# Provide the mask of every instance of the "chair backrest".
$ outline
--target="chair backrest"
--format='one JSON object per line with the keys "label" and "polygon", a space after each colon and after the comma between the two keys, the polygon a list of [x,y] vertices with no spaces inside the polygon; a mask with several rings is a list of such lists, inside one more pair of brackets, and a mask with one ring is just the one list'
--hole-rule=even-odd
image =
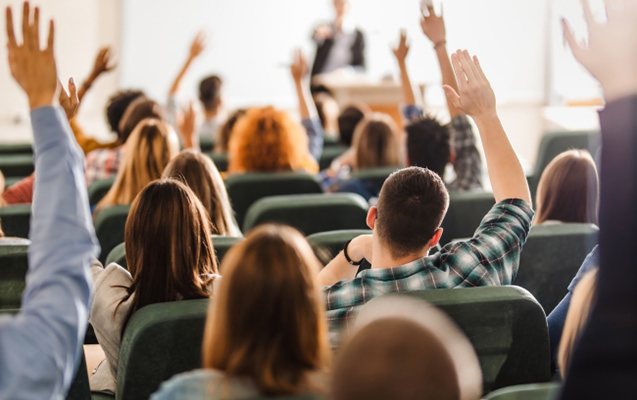
{"label": "chair backrest", "polygon": [[367,181],[371,183],[380,190],[385,181],[393,172],[397,171],[401,167],[382,167],[380,168],[368,168],[359,170],[351,174],[350,179],[355,179]]}
{"label": "chair backrest", "polygon": [[[231,247],[236,243],[242,240],[244,238],[236,237],[212,235],[213,245],[217,256],[218,264],[220,265],[225,255],[229,249]],[[105,261],[105,265],[107,265],[114,262],[127,269],[127,265],[125,247],[125,243],[120,243],[110,251]]]}
{"label": "chair backrest", "polygon": [[215,143],[210,136],[205,135],[201,135],[199,139],[200,151],[204,153],[212,152],[215,145]]}
{"label": "chair backrest", "polygon": [[92,183],[88,188],[89,205],[93,206],[97,205],[102,198],[106,195],[112,186],[116,178],[108,178],[110,179],[99,180]]}
{"label": "chair backrest", "polygon": [[517,276],[514,280],[514,284],[523,287],[533,294],[548,315],[567,293],[567,287],[576,274],[587,255],[597,243],[599,229],[594,224],[567,223],[535,225],[531,230],[520,256],[520,264]]}
{"label": "chair backrest", "polygon": [[368,229],[351,229],[347,230],[342,230],[322,232],[317,233],[307,236],[308,242],[312,245],[313,249],[321,255],[323,255],[322,252],[326,252],[325,257],[329,259],[333,258],[343,249],[346,242],[358,236],[368,234],[372,234],[372,231]]}
{"label": "chair backrest", "polygon": [[101,253],[99,259],[103,264],[108,255],[113,248],[124,241],[126,219],[130,210],[131,205],[119,205],[105,208],[97,213],[94,220],[96,235],[101,247]]}
{"label": "chair backrest", "polygon": [[29,155],[33,153],[33,149],[31,143],[12,143],[8,144],[4,144],[0,145],[0,155],[25,154],[29,154]]}
{"label": "chair backrest", "polygon": [[28,176],[34,172],[33,154],[3,154],[0,158],[0,169],[5,177],[24,177]]}
{"label": "chair backrest", "polygon": [[31,204],[20,204],[14,205],[0,207],[0,219],[2,226],[2,228],[6,236],[10,236],[24,238],[28,237],[30,228]]}
{"label": "chair backrest", "polygon": [[557,132],[551,132],[547,133],[542,137],[538,152],[533,175],[529,180],[529,185],[534,198],[541,175],[548,164],[559,154],[570,149],[588,149],[594,158],[600,146],[600,136],[599,131],[559,131]]}
{"label": "chair backrest", "polygon": [[556,382],[547,383],[531,384],[513,386],[500,389],[488,394],[485,398],[485,400],[558,400],[561,389],[561,384]]}
{"label": "chair backrest", "polygon": [[445,217],[442,223],[443,232],[441,240],[441,244],[446,244],[455,239],[472,237],[475,231],[479,226],[482,220],[496,202],[492,192],[451,192],[449,208]]}
{"label": "chair backrest", "polygon": [[255,203],[249,210],[245,219],[243,231],[247,232],[255,226],[268,222],[276,222],[291,225],[307,235],[314,233],[344,229],[365,229],[368,204],[361,196],[350,193],[336,193],[332,194],[318,194],[275,196],[263,198]]}
{"label": "chair backrest", "polygon": [[284,172],[280,173],[252,173],[232,175],[227,178],[225,182],[239,226],[243,226],[245,217],[250,206],[263,197],[280,195],[297,194],[322,193],[321,187],[317,180],[312,176],[308,174],[300,172]]}
{"label": "chair backrest", "polygon": [[209,299],[189,300],[149,305],[135,312],[128,323],[123,336],[120,351],[117,378],[116,398],[130,400],[147,400],[158,388],[161,383],[176,374],[201,367],[201,348]]}
{"label": "chair backrest", "polygon": [[213,161],[219,172],[224,172],[228,170],[228,164],[229,162],[228,155],[224,153],[225,154],[221,154],[210,152],[206,153]]}
{"label": "chair backrest", "polygon": [[25,286],[25,279],[28,268],[28,245],[2,245],[0,248],[0,310],[20,309],[21,303],[21,299]]}
{"label": "chair backrest", "polygon": [[487,393],[496,389],[508,386],[527,383],[547,382],[551,379],[549,341],[546,317],[541,307],[529,292],[516,286],[486,287],[455,289],[441,289],[407,292],[403,294],[423,299],[436,306],[449,315],[467,336],[476,351],[483,372],[483,390]]}
{"label": "chair backrest", "polygon": [[338,145],[324,147],[321,155],[319,159],[319,166],[320,170],[323,170],[329,168],[333,160],[337,158],[343,154],[348,150],[348,146]]}

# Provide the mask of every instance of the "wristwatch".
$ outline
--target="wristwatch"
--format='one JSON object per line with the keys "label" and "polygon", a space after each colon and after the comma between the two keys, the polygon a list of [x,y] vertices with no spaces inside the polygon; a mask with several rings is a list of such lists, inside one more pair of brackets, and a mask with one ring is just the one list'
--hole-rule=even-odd
{"label": "wristwatch", "polygon": [[362,263],[364,259],[364,258],[359,261],[353,261],[349,256],[347,250],[348,246],[352,240],[351,238],[350,240],[346,242],[345,247],[344,245],[343,253],[348,263],[355,266],[360,266]]}

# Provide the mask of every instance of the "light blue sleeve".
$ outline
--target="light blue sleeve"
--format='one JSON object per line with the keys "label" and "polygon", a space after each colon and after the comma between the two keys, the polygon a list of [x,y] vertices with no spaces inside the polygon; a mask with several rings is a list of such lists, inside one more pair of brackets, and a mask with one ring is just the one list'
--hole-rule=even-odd
{"label": "light blue sleeve", "polygon": [[83,155],[74,139],[63,112],[58,108],[44,107],[31,111],[31,121],[33,127],[36,173],[30,237],[29,264],[21,311],[15,317],[0,319],[0,399],[64,399],[74,374],[88,320],[88,305],[91,288],[89,263],[99,252],[93,229],[85,180]]}
{"label": "light blue sleeve", "polygon": [[318,162],[322,153],[324,144],[324,131],[320,121],[317,117],[313,119],[303,119],[302,124],[306,131],[308,138],[308,143],[309,151],[312,157]]}

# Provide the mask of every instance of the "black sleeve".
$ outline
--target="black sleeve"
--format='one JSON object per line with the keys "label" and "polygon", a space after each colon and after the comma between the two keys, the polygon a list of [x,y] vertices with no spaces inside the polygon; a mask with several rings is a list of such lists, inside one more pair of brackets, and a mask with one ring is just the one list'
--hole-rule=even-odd
{"label": "black sleeve", "polygon": [[366,67],[364,49],[365,51],[365,42],[363,32],[357,29],[356,32],[356,38],[354,44],[352,48],[352,66],[359,66],[364,69]]}
{"label": "black sleeve", "polygon": [[597,301],[592,311],[589,321],[574,352],[561,399],[575,399],[602,398],[609,399],[632,398],[637,374],[637,274],[635,245],[637,236],[637,95],[609,103],[600,115],[602,134],[602,150],[600,216],[600,242],[599,246],[600,262],[597,290]]}

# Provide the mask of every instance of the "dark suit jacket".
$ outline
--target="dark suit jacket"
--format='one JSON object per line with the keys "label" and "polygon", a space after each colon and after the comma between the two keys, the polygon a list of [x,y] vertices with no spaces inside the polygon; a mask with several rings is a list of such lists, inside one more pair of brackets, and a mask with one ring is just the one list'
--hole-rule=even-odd
{"label": "dark suit jacket", "polygon": [[[313,76],[321,73],[328,59],[332,47],[335,41],[331,38],[318,45],[317,50],[312,69],[311,74]],[[357,29],[356,32],[356,38],[351,48],[352,54],[352,60],[351,65],[356,66],[365,67],[364,48],[364,37],[361,31]]]}

